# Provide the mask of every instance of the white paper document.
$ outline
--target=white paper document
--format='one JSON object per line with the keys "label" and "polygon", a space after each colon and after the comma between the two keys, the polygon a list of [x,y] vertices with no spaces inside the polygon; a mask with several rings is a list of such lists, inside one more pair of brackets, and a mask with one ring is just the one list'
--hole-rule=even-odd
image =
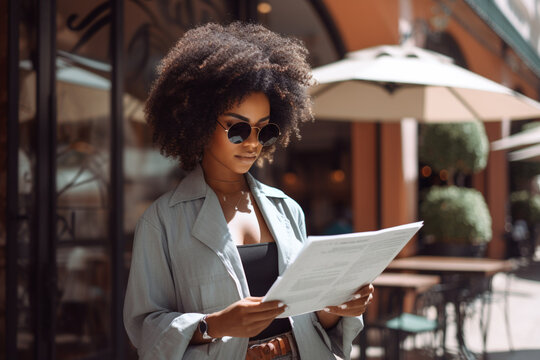
{"label": "white paper document", "polygon": [[363,285],[370,283],[381,273],[422,226],[424,222],[418,222],[375,231],[328,236],[309,236],[304,246],[294,261],[275,282],[262,301],[280,300],[285,303],[289,308],[278,317],[287,317],[320,310],[327,306],[338,305],[350,300],[353,293]]}

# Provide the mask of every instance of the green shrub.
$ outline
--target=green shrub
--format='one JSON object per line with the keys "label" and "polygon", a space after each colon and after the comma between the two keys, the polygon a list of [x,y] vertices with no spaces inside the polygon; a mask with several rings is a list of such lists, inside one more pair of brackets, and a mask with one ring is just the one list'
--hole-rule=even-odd
{"label": "green shrub", "polygon": [[421,128],[419,142],[419,157],[421,161],[429,165],[436,171],[447,170],[451,173],[458,171],[464,174],[470,174],[475,173],[485,168],[487,162],[489,150],[489,145],[483,124],[479,122],[467,122],[465,123],[437,124],[423,124]]}
{"label": "green shrub", "polygon": [[487,206],[481,193],[474,189],[452,186],[433,186],[426,193],[420,207],[420,217],[424,222],[423,232],[427,238],[431,238],[437,242],[460,244],[471,244],[476,245],[489,242],[492,236],[491,221],[491,217]]}
{"label": "green shrub", "polygon": [[540,195],[536,194],[531,194],[529,191],[523,190],[521,191],[517,191],[510,194],[511,210],[512,218],[515,220],[521,219],[526,221],[531,226],[535,224],[540,222]]}

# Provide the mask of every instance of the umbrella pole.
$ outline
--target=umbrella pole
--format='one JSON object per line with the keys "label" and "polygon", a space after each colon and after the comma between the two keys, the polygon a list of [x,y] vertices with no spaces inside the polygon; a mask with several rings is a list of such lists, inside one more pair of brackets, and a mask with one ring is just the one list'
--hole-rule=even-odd
{"label": "umbrella pole", "polygon": [[375,122],[375,156],[376,178],[376,221],[377,229],[382,229],[382,185],[381,187],[382,179],[382,169],[381,162],[382,158],[381,153],[381,126],[380,122]]}

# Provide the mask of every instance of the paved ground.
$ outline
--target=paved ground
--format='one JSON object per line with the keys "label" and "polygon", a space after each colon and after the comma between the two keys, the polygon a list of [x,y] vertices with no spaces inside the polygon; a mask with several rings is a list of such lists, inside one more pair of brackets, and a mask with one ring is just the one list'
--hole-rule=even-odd
{"label": "paved ground", "polygon": [[[540,257],[537,256],[531,263],[522,267],[513,275],[499,274],[495,276],[493,280],[494,300],[491,305],[491,319],[488,330],[486,360],[540,360]],[[478,354],[482,354],[482,335],[478,324],[481,316],[479,305],[471,310],[470,317],[464,325],[467,344],[471,350]],[[374,360],[384,359],[383,348],[368,348],[368,360]],[[405,360],[430,359],[434,356],[411,351],[404,356]],[[506,291],[508,295],[508,306],[510,333],[510,339],[505,324],[505,315],[504,296]],[[450,324],[448,328],[449,349],[457,349],[453,336],[456,328]],[[353,350],[353,359],[359,359],[359,349],[356,345]],[[448,357],[454,359],[459,359],[458,355]],[[481,360],[481,356],[476,356]]]}

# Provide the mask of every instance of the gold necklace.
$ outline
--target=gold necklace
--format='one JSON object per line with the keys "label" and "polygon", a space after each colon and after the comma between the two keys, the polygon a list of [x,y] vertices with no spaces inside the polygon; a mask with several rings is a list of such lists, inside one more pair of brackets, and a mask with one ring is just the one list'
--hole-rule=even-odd
{"label": "gold necklace", "polygon": [[239,204],[241,199],[243,198],[246,193],[246,191],[242,190],[240,190],[240,196],[239,196],[237,201],[233,204],[233,203],[228,201],[227,199],[227,195],[223,194],[221,194],[224,202],[225,203],[230,206],[236,211],[238,211],[239,210],[238,205]]}

